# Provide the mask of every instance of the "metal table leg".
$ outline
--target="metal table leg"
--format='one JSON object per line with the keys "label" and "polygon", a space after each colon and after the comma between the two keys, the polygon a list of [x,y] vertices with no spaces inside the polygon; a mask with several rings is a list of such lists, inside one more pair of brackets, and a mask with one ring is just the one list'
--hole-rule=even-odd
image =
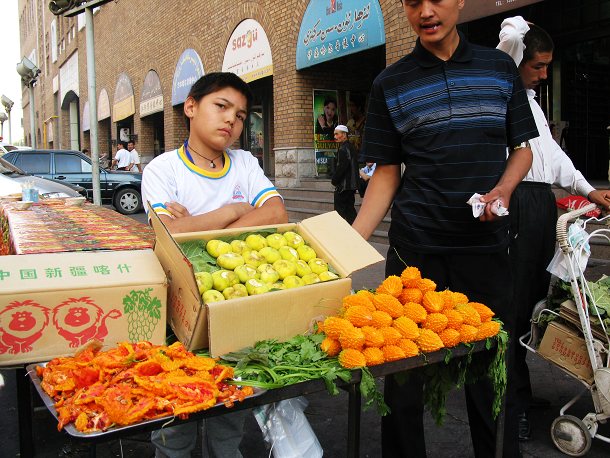
{"label": "metal table leg", "polygon": [[19,436],[20,450],[20,455],[24,457],[30,457],[34,456],[33,434],[33,424],[32,416],[33,412],[30,381],[28,377],[27,379],[25,368],[20,368],[16,370],[17,401],[18,411]]}
{"label": "metal table leg", "polygon": [[348,414],[347,457],[355,458],[359,457],[360,433],[361,400],[360,383],[355,384],[350,384],[348,388]]}

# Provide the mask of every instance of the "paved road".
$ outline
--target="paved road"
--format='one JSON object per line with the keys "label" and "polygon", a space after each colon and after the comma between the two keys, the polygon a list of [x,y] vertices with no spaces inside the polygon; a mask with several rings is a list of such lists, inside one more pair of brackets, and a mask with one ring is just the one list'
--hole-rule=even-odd
{"label": "paved road", "polygon": [[[529,357],[535,395],[548,399],[551,403],[548,408],[531,411],[532,439],[524,444],[522,448],[524,457],[549,458],[565,456],[553,446],[549,432],[552,421],[558,416],[559,409],[584,387],[580,383],[540,357],[531,353]],[[437,427],[430,416],[426,416],[426,438],[429,457],[458,458],[473,456],[463,391],[455,391],[448,396],[445,424],[441,427]],[[347,421],[347,395],[343,393],[334,397],[324,392],[308,396],[307,416],[323,448],[325,457],[344,457],[346,453]],[[37,458],[66,457],[77,458],[89,456],[89,447],[71,440],[66,434],[56,432],[56,422],[44,407],[38,407],[35,412],[34,442]],[[0,404],[4,413],[0,417],[0,430],[3,436],[0,457],[18,457],[18,432],[16,421],[15,371],[2,370],[7,385],[0,393]],[[148,434],[142,434],[120,441],[113,441],[97,446],[97,456],[103,458],[119,456],[145,458],[154,456],[154,451],[148,442]],[[380,457],[380,418],[374,410],[364,411],[361,420],[361,457]],[[262,458],[270,456],[256,422],[252,415],[247,419],[245,435],[241,445],[243,457]],[[353,288],[376,287],[383,278],[383,262],[353,274]],[[610,445],[594,438],[589,457],[598,458],[610,456]],[[571,413],[581,418],[593,408],[590,396],[586,395],[576,403]],[[600,426],[600,433],[610,437],[610,425]],[[388,246],[375,244],[376,248],[385,256]],[[133,217],[142,223],[146,219],[142,213]],[[201,457],[200,451],[192,456]],[[378,380],[380,387],[384,381]]]}

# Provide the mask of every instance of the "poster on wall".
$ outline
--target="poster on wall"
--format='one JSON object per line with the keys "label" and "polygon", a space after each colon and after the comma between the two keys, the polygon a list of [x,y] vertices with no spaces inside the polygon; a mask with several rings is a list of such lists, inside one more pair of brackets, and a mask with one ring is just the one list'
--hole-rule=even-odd
{"label": "poster on wall", "polygon": [[349,129],[348,136],[349,141],[354,145],[358,152],[360,152],[366,117],[366,110],[368,94],[359,92],[346,91],[346,102],[348,109],[348,119],[346,125]]}
{"label": "poster on wall", "polygon": [[314,135],[314,145],[316,161],[317,176],[327,176],[331,174],[337,147],[334,137],[334,129],[339,123],[339,115],[338,94],[336,90],[320,90],[314,89],[313,94],[313,113]]}

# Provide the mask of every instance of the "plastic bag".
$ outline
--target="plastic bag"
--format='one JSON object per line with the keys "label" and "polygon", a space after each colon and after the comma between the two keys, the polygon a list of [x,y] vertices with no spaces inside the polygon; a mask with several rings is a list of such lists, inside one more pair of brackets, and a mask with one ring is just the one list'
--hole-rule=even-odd
{"label": "plastic bag", "polygon": [[265,441],[270,444],[272,453],[274,458],[320,458],[324,455],[322,448],[303,411],[309,403],[303,396],[285,400],[252,409],[263,434]]}

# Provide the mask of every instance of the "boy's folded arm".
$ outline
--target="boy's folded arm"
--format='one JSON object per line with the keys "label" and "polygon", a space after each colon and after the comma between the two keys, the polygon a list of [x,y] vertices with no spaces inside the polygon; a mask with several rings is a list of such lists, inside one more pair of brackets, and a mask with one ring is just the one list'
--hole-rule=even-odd
{"label": "boy's folded arm", "polygon": [[170,233],[175,233],[194,232],[221,229],[228,227],[241,217],[253,211],[253,207],[246,203],[237,203],[235,204],[229,204],[206,213],[194,216],[187,214],[183,216],[174,215],[173,218],[167,215],[159,215]]}
{"label": "boy's folded arm", "polygon": [[265,225],[288,223],[288,215],[282,199],[281,197],[277,196],[268,199],[263,205],[240,217],[226,226],[227,228]]}

